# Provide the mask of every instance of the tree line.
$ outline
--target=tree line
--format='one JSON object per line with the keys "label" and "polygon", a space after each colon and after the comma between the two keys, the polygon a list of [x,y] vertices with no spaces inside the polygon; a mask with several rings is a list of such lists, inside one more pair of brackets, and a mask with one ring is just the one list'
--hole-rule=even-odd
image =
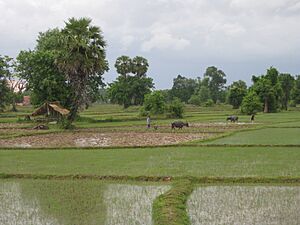
{"label": "tree line", "polygon": [[[149,64],[146,58],[139,56],[132,57],[126,56],[121,56],[117,58],[114,65],[118,76],[116,80],[108,85],[103,82],[103,74],[110,69],[106,57],[106,43],[99,27],[91,25],[91,20],[87,18],[70,18],[62,29],[55,28],[39,33],[34,49],[20,52],[16,59],[6,56],[0,56],[0,111],[8,104],[12,104],[12,110],[16,110],[15,106],[24,93],[30,95],[32,104],[38,106],[45,102],[58,101],[71,112],[67,119],[68,125],[72,123],[81,109],[86,108],[92,103],[98,101],[120,104],[125,108],[134,105],[141,105],[141,115],[156,114],[166,114],[171,117],[182,117],[184,103],[200,106],[209,106],[221,103],[229,103],[236,109],[240,108],[243,113],[252,114],[260,111],[269,112],[276,112],[282,109],[286,111],[289,105],[294,106],[300,103],[300,76],[293,76],[287,73],[280,73],[277,69],[272,67],[267,70],[266,74],[252,77],[252,84],[249,88],[243,80],[236,81],[226,87],[226,73],[214,66],[208,67],[203,75],[203,78],[198,77],[194,79],[179,75],[173,79],[173,85],[171,89],[155,91],[153,79],[147,76]],[[10,85],[15,78],[14,86]],[[18,85],[18,93],[14,92]]]}

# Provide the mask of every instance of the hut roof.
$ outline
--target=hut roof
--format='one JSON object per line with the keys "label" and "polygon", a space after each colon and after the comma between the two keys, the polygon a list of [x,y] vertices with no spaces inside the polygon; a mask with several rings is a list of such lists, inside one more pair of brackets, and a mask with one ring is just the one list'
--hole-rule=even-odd
{"label": "hut roof", "polygon": [[64,116],[68,114],[69,114],[70,111],[69,110],[64,108],[57,102],[53,102],[49,103],[47,102],[45,103],[34,111],[31,115],[34,116],[44,115],[48,113],[48,111],[54,111]]}

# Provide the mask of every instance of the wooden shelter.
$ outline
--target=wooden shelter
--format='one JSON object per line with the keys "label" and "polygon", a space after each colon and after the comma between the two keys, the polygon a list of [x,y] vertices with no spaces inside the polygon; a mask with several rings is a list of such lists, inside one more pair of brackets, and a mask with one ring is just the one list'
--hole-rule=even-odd
{"label": "wooden shelter", "polygon": [[59,120],[66,116],[71,112],[67,109],[66,109],[59,104],[59,102],[47,102],[45,103],[34,111],[31,115],[32,116],[41,116],[43,115],[47,117],[52,119]]}

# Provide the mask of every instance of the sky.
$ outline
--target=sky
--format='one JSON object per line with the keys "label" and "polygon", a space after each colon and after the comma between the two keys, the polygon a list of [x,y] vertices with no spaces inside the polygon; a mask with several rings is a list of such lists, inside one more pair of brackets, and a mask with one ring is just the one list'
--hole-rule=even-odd
{"label": "sky", "polygon": [[236,80],[245,80],[250,86],[252,75],[260,75],[265,73],[270,66],[276,67],[280,72],[288,72],[295,75],[300,73],[300,0],[0,0],[0,55],[7,55],[16,57],[20,50],[34,49],[38,33],[57,27],[62,28],[65,21],[72,17],[78,18],[83,17],[91,17],[93,25],[100,26],[107,44],[107,58],[110,64],[110,70],[104,77],[106,82],[112,82],[117,76],[114,64],[116,58],[122,55],[133,57],[138,55],[147,58],[150,64],[148,75],[154,79],[156,89],[172,88],[173,79],[179,74],[190,78],[203,77],[205,70],[208,66],[215,66],[224,71],[227,77],[227,85]]}

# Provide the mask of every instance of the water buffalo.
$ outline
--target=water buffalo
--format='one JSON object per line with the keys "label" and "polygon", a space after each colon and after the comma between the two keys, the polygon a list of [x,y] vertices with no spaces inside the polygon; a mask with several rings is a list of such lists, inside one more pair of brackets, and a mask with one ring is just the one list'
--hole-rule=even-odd
{"label": "water buffalo", "polygon": [[177,128],[182,129],[183,127],[184,126],[189,127],[189,124],[187,123],[185,123],[181,121],[178,121],[171,123],[172,130],[173,129]]}
{"label": "water buffalo", "polygon": [[229,116],[229,118],[228,116],[226,120],[229,121],[230,120],[232,122],[238,122],[238,117],[236,116]]}

